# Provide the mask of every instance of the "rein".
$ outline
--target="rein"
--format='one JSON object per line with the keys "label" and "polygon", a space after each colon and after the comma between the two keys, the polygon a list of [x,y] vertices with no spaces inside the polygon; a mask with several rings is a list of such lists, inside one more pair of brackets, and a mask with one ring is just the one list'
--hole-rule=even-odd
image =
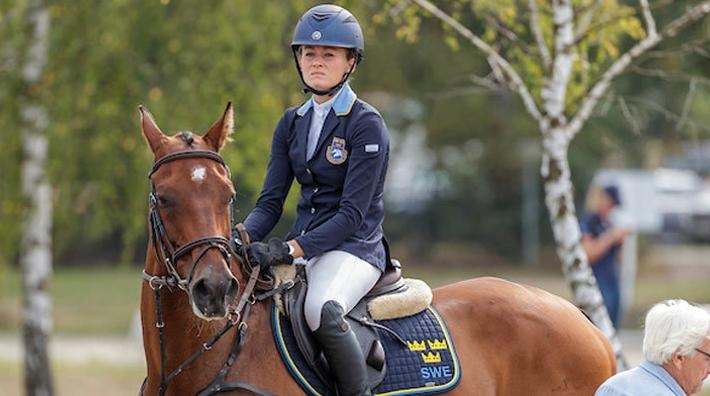
{"label": "rein", "polygon": [[[151,191],[149,195],[149,219],[152,239],[156,260],[165,264],[168,274],[167,276],[152,275],[143,270],[142,276],[154,293],[156,309],[156,327],[159,333],[161,362],[161,380],[158,395],[163,396],[172,380],[204,353],[210,350],[221,337],[234,327],[238,329],[235,341],[229,356],[213,381],[197,395],[201,396],[209,396],[223,391],[244,390],[261,395],[272,395],[267,392],[249,384],[240,382],[224,382],[229,369],[236,360],[245,343],[245,337],[248,327],[247,320],[253,304],[268,298],[264,295],[255,296],[254,292],[259,277],[260,265],[251,265],[246,254],[242,255],[244,263],[248,264],[251,269],[247,283],[235,308],[229,310],[226,324],[210,339],[171,372],[166,374],[166,358],[163,313],[161,299],[161,290],[165,287],[172,291],[172,287],[177,287],[189,294],[188,285],[198,263],[208,250],[214,248],[219,250],[231,269],[231,257],[237,248],[242,249],[249,244],[249,237],[241,223],[236,226],[241,245],[233,245],[228,239],[221,236],[207,236],[198,238],[176,249],[167,234],[158,209],[158,197],[151,179]],[[201,150],[174,152],[161,158],[154,163],[148,176],[149,180],[162,164],[181,159],[192,158],[206,158],[220,163],[230,173],[222,157],[211,151]],[[175,264],[181,257],[196,248],[205,245],[194,261],[188,277],[184,279],[178,274]],[[233,200],[230,204],[230,225],[234,224]],[[147,376],[140,390],[141,396],[147,383]]]}

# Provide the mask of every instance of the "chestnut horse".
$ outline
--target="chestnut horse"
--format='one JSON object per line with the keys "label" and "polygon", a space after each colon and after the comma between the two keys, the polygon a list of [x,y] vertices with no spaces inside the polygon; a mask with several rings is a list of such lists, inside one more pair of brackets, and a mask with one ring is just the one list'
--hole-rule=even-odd
{"label": "chestnut horse", "polygon": [[[249,276],[244,275],[229,243],[231,224],[231,204],[235,192],[228,169],[219,154],[233,130],[233,110],[230,103],[221,117],[202,137],[184,132],[169,136],[163,134],[148,111],[140,107],[142,129],[155,160],[150,176],[150,240],[144,270],[141,300],[141,312],[147,376],[141,391],[146,395],[184,395],[211,394],[226,390],[234,394],[270,394],[285,395],[304,394],[283,364],[271,333],[271,298],[260,301],[253,294],[253,281],[258,268]],[[434,289],[433,305],[445,320],[460,357],[461,382],[450,394],[471,395],[591,395],[599,384],[615,372],[615,359],[608,341],[576,307],[563,299],[539,289],[494,278],[478,278]]]}

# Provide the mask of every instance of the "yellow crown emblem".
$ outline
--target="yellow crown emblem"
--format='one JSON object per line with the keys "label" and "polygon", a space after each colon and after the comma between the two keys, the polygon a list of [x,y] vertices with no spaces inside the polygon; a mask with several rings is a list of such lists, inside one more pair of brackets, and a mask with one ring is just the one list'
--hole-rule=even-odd
{"label": "yellow crown emblem", "polygon": [[439,352],[435,354],[431,352],[429,352],[426,354],[422,353],[421,356],[425,364],[426,363],[440,363],[441,361],[441,356]]}
{"label": "yellow crown emblem", "polygon": [[447,349],[447,343],[446,339],[442,339],[441,341],[435,339],[432,341],[428,340],[429,349],[434,350],[440,350]]}
{"label": "yellow crown emblem", "polygon": [[426,345],[424,341],[418,342],[420,341],[415,340],[411,342],[407,340],[407,345],[410,351],[422,351],[426,350]]}

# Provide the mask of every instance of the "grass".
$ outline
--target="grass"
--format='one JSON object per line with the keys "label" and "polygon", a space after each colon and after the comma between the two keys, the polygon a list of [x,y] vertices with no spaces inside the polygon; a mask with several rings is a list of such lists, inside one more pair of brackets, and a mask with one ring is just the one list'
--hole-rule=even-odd
{"label": "grass", "polygon": [[[133,316],[138,308],[141,281],[140,269],[117,269],[102,268],[98,269],[62,269],[56,270],[50,284],[54,330],[56,333],[75,335],[88,334],[126,334]],[[16,332],[20,327],[21,298],[20,294],[21,276],[17,271],[6,271],[0,281],[0,332]]]}

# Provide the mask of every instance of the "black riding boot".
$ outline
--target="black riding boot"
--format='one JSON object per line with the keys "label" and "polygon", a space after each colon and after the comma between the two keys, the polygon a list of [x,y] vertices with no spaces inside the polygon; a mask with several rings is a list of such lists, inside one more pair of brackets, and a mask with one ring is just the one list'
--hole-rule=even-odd
{"label": "black riding boot", "polygon": [[369,386],[364,356],[354,333],[344,318],[344,311],[340,304],[331,300],[322,306],[320,327],[312,333],[322,349],[336,383],[339,396],[362,395],[371,395]]}

